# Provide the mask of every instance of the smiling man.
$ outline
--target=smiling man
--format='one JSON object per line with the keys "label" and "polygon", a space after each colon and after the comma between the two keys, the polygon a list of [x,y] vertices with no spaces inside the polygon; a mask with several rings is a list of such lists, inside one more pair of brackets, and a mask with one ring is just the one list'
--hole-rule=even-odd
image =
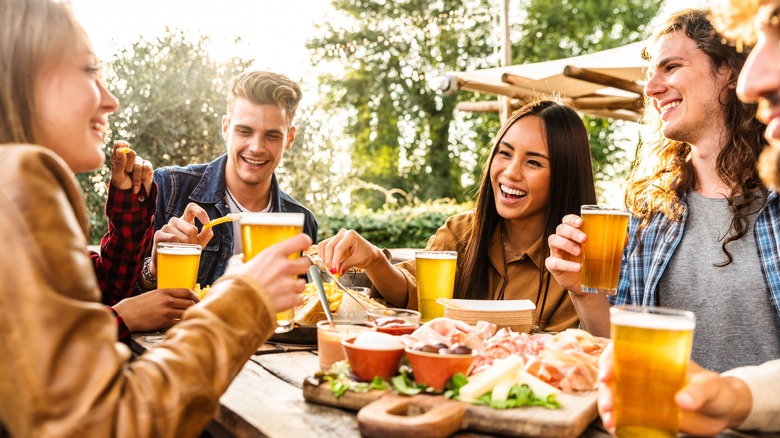
{"label": "smiling man", "polygon": [[[312,213],[280,189],[274,172],[295,140],[296,128],[291,124],[303,93],[299,85],[282,74],[263,71],[250,71],[233,78],[228,87],[227,112],[223,117],[221,128],[228,152],[207,164],[195,164],[184,167],[168,167],[155,170],[154,181],[158,184],[157,214],[155,218],[155,229],[159,230],[171,220],[181,234],[175,240],[183,241],[192,232],[186,227],[195,227],[191,222],[175,219],[183,216],[189,204],[194,203],[188,211],[187,217],[191,217],[202,208],[211,220],[229,213],[252,212],[299,212],[305,214],[304,232],[316,242],[318,224]],[[224,272],[231,255],[243,253],[238,222],[233,222],[233,226],[223,225],[212,228],[214,235],[203,248],[197,281],[202,285],[211,285]],[[155,267],[151,256],[145,264],[141,285],[145,290],[154,287]]]}
{"label": "smiling man", "polygon": [[672,15],[655,35],[645,57],[649,60],[645,116],[656,123],[658,138],[643,145],[638,162],[643,166],[634,170],[627,187],[626,204],[632,215],[629,225],[629,240],[623,256],[618,291],[612,298],[580,292],[580,245],[588,238],[581,232],[582,218],[568,215],[550,241],[551,255],[546,264],[561,285],[570,290],[583,326],[594,334],[609,336],[609,305],[629,304],[667,307],[694,311],[697,317],[692,358],[708,368],[721,371],[780,357],[780,278],[776,266],[780,251],[780,197],[761,183],[756,170],[757,157],[763,148],[763,126],[755,120],[756,106],[740,102],[736,95],[737,76],[748,55],[723,42],[723,36],[714,31],[708,11],[684,10]]}
{"label": "smiling man", "polygon": [[[682,409],[680,431],[697,435],[714,435],[727,428],[773,432],[780,432],[780,358],[760,365],[742,367],[719,374],[705,370],[691,363],[686,386],[676,394],[676,402]],[[780,150],[780,0],[731,0],[717,9],[720,32],[734,39],[738,46],[755,44],[740,73],[737,85],[737,93],[742,101],[759,104],[758,118],[767,124],[765,138],[771,143],[761,154],[761,176],[765,184],[776,189],[779,185],[780,163],[777,158]],[[599,398],[598,403],[603,425],[614,434],[615,424],[613,386],[612,351],[610,346],[601,359]]]}

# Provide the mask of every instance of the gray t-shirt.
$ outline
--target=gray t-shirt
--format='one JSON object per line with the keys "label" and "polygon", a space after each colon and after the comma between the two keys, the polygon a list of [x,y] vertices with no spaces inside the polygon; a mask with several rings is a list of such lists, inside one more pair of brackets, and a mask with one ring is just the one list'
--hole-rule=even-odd
{"label": "gray t-shirt", "polygon": [[696,320],[692,359],[704,367],[719,372],[745,365],[756,365],[772,359],[780,358],[780,320],[763,276],[753,232],[756,218],[763,199],[758,201],[753,209],[755,213],[749,216],[749,231],[739,239],[730,243],[726,247],[734,259],[729,265],[721,267],[713,266],[728,259],[720,246],[729,229],[732,217],[725,198],[706,198],[692,191],[688,195],[688,218],[682,239],[659,282],[659,306],[689,310],[695,312]]}

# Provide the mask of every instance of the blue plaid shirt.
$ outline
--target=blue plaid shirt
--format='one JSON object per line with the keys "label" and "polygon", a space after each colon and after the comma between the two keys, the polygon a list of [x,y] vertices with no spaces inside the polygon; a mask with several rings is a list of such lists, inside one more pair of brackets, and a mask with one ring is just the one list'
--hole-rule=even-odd
{"label": "blue plaid shirt", "polygon": [[[658,306],[658,284],[675,250],[682,239],[685,223],[688,215],[686,197],[681,198],[685,211],[681,221],[671,221],[662,213],[655,213],[641,233],[637,232],[641,219],[632,216],[628,224],[629,240],[623,255],[617,294],[609,298],[611,305],[630,304]],[[777,192],[770,191],[765,205],[758,214],[753,232],[755,239],[763,276],[779,317],[780,317],[780,198]]]}

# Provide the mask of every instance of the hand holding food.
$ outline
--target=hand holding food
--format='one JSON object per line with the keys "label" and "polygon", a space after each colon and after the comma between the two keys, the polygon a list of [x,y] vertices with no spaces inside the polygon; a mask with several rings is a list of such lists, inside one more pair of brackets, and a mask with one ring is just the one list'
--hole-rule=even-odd
{"label": "hand holding food", "polygon": [[331,272],[342,273],[348,269],[354,267],[365,269],[367,268],[378,259],[384,259],[384,255],[381,250],[369,242],[354,230],[348,230],[342,229],[334,236],[324,240],[317,245],[317,251],[324,264]]}
{"label": "hand holding food", "polygon": [[157,275],[156,262],[156,249],[159,242],[189,243],[198,244],[204,248],[213,236],[213,230],[210,228],[205,228],[199,233],[197,228],[194,223],[196,219],[205,224],[209,222],[209,217],[205,210],[195,203],[189,203],[181,217],[173,217],[159,230],[155,232],[153,241],[152,252],[152,261],[150,265],[150,273],[155,276]]}
{"label": "hand holding food", "polygon": [[151,163],[137,155],[135,151],[129,147],[129,143],[123,140],[118,140],[114,145],[110,159],[111,165],[111,184],[115,187],[121,190],[126,190],[132,188],[134,194],[139,194],[139,199],[142,203],[151,190],[153,175],[153,169]]}

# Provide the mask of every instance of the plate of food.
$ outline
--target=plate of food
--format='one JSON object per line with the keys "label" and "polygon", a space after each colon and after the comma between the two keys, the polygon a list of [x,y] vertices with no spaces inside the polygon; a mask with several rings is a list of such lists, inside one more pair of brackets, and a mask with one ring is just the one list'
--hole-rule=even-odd
{"label": "plate of food", "polygon": [[[313,283],[307,283],[303,296],[304,301],[302,305],[295,308],[294,328],[291,332],[274,334],[268,342],[309,345],[317,345],[316,322],[327,319],[315,287]],[[332,282],[323,283],[329,303],[329,307],[334,320],[361,321],[368,321],[368,311],[372,309],[380,309],[386,306],[374,299],[361,294],[357,292],[347,293],[340,289]]]}

